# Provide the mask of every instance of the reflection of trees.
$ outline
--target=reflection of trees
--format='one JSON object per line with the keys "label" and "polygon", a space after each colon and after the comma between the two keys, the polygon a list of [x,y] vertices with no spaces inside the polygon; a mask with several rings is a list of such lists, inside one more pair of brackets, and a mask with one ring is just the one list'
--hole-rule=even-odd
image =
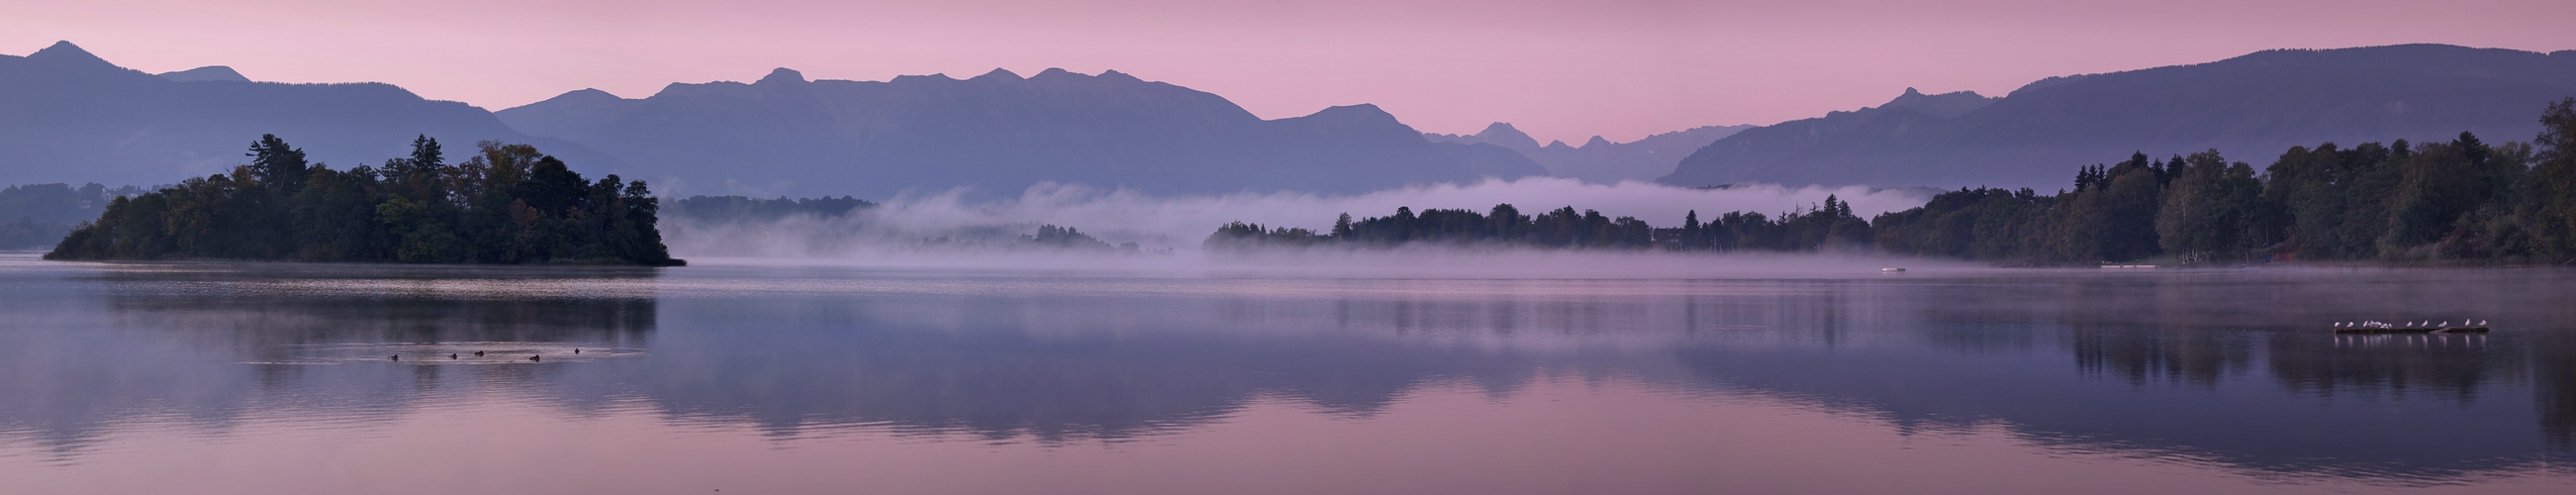
{"label": "reflection of trees", "polygon": [[[665,334],[652,360],[611,363],[603,382],[629,382],[674,415],[744,418],[785,434],[813,426],[878,423],[898,430],[963,432],[998,439],[1028,435],[1045,442],[1077,438],[1118,438],[1197,425],[1223,417],[1257,396],[1289,397],[1335,413],[1365,415],[1384,409],[1405,391],[1431,380],[1461,379],[1508,390],[1536,374],[1536,362],[1508,351],[1384,341],[1383,332],[1317,333],[1304,325],[1327,321],[1333,306],[1364,313],[1393,309],[1372,303],[1320,302],[1293,312],[1282,308],[1219,308],[1222,319],[1179,318],[1200,325],[1222,320],[1237,327],[1224,329],[1194,328],[1157,320],[1117,322],[1133,313],[1162,315],[1198,313],[1202,305],[1145,308],[1024,300],[986,300],[960,303],[803,301],[767,304],[761,310],[680,307],[673,325],[718,325],[725,330]],[[1427,310],[1427,328],[1444,328],[1437,320],[1490,309],[1469,305]],[[939,321],[905,313],[925,306],[975,316],[963,321]]]}
{"label": "reflection of trees", "polygon": [[[2498,332],[2491,347],[2342,345],[2303,323],[2424,296],[2406,293],[2307,299],[2272,295],[2277,286],[2201,284],[2190,280],[2080,278],[1922,283],[1805,281],[1675,282],[1663,290],[1586,293],[1582,282],[1506,291],[1447,293],[1386,282],[1358,295],[1227,296],[873,294],[776,297],[571,297],[528,291],[466,297],[388,292],[258,295],[235,291],[110,291],[105,297],[31,294],[8,308],[88,304],[80,331],[0,332],[0,421],[33,427],[67,446],[95,435],[108,420],[178,410],[215,426],[263,407],[310,415],[392,415],[414,410],[421,390],[470,382],[538,390],[549,404],[585,413],[642,403],[674,417],[753,425],[782,436],[852,424],[1000,439],[1123,438],[1207,425],[1260,398],[1284,398],[1333,414],[1364,416],[1383,410],[1423,383],[1460,381],[1503,395],[1546,373],[1614,374],[1789,397],[1911,425],[1999,424],[2034,442],[2061,448],[2174,454],[2265,473],[2375,473],[2442,478],[2513,466],[2542,448],[2567,449],[2576,416],[2576,337]],[[645,348],[649,356],[560,366],[248,366],[235,361],[280,359],[304,344],[491,341],[598,342]],[[2531,375],[2547,448],[2526,421],[2518,394],[2478,393]],[[2500,321],[2549,321],[2558,310],[2487,309]],[[2445,401],[2360,402],[2392,391],[2432,391]],[[2427,300],[2452,306],[2481,294],[2455,285]],[[200,361],[209,347],[229,359]]]}
{"label": "reflection of trees", "polygon": [[421,391],[457,381],[520,380],[553,368],[509,366],[459,368],[401,365],[321,366],[244,364],[313,358],[314,348],[360,346],[350,354],[369,355],[366,344],[526,341],[601,342],[639,348],[655,326],[656,302],[650,296],[596,288],[637,287],[655,275],[650,270],[201,263],[60,266],[0,272],[0,325],[0,399],[0,430],[21,430],[61,455],[73,455],[118,421],[136,418],[184,418],[189,426],[217,429],[262,410],[287,410],[301,418],[322,421],[395,415],[410,411]]}
{"label": "reflection of trees", "polygon": [[[1454,379],[1506,394],[1539,373],[1536,360],[1507,349],[1388,339],[1418,333],[1433,341],[1484,335],[1493,318],[1518,319],[1525,330],[1562,336],[1593,324],[1643,321],[1612,300],[1535,307],[1514,302],[1382,298],[1277,302],[1234,300],[1161,307],[1150,301],[1112,304],[1024,298],[852,301],[835,298],[729,299],[430,297],[407,295],[271,294],[196,291],[112,291],[79,314],[120,337],[80,358],[17,363],[40,366],[0,385],[32,407],[0,412],[0,422],[43,425],[67,445],[83,442],[120,417],[181,411],[201,425],[220,425],[255,411],[282,408],[311,417],[399,415],[441,387],[475,384],[548,389],[545,401],[576,410],[599,411],[638,396],[673,415],[746,420],[784,434],[813,426],[876,424],[903,431],[958,431],[995,438],[1117,438],[1203,424],[1260,397],[1284,397],[1336,414],[1371,415],[1421,383]],[[386,344],[460,342],[571,342],[647,348],[648,356],[563,366],[255,365],[242,362],[305,362],[319,349]],[[137,366],[101,366],[120,347],[151,347],[168,354]],[[59,350],[98,342],[94,337],[53,331],[27,348]],[[63,373],[109,373],[111,385],[75,387],[54,378]],[[1345,331],[1328,330],[1335,307],[1364,321]],[[1594,315],[1556,322],[1543,313]]]}
{"label": "reflection of trees", "polygon": [[2140,387],[2157,380],[2211,388],[2227,376],[2243,374],[2253,361],[2253,346],[2244,333],[2202,328],[2156,328],[2076,325],[2067,329],[2077,371],[2089,375],[2113,375]]}
{"label": "reflection of trees", "polygon": [[198,338],[217,336],[230,340],[251,359],[273,359],[281,346],[340,343],[543,342],[627,342],[646,335],[655,327],[655,303],[650,284],[658,273],[648,269],[327,264],[171,264],[105,270],[98,278],[110,282],[104,298],[124,327],[155,329]]}
{"label": "reflection of trees", "polygon": [[2109,279],[2085,280],[2042,301],[2025,301],[2026,308],[2046,314],[2042,318],[2064,324],[2077,370],[2087,375],[2115,377],[2136,386],[2158,381],[2210,388],[2228,377],[2245,373],[2254,361],[2254,343],[2246,331],[2249,323],[2259,324],[2263,319],[2209,298],[2228,295],[2203,285],[2167,278],[2137,280]]}
{"label": "reflection of trees", "polygon": [[2535,394],[2543,429],[2551,448],[2562,454],[2576,453],[2576,335],[2570,335],[2564,330],[2540,336],[2535,343],[2534,362]]}
{"label": "reflection of trees", "polygon": [[[1926,347],[1816,349],[1739,348],[1717,345],[1678,347],[1673,356],[1705,383],[1880,418],[1904,431],[1995,425],[2028,442],[2076,452],[2107,452],[2209,464],[2271,476],[2366,478],[2408,483],[2473,476],[2486,471],[2527,469],[2540,446],[2528,424],[2494,419],[2514,416],[2522,404],[2501,402],[2464,404],[2451,401],[2370,401],[2342,404],[2322,403],[2310,397],[2262,389],[2259,381],[2231,378],[2215,381],[2151,379],[2131,387],[2086,379],[2050,353],[1957,353]],[[2112,345],[2104,361],[2142,362],[2191,360],[2209,354]],[[2188,379],[2214,366],[2156,366],[2143,369],[2171,370]]]}
{"label": "reflection of trees", "polygon": [[[897,330],[838,338],[830,345],[798,346],[760,354],[728,350],[664,352],[655,358],[691,360],[679,368],[704,373],[657,373],[640,378],[649,397],[676,414],[741,416],[773,429],[792,430],[808,424],[885,423],[907,430],[961,430],[1000,439],[1027,433],[1043,440],[1083,437],[1113,438],[1197,424],[1225,415],[1256,395],[1277,394],[1295,397],[1329,410],[1365,414],[1382,409],[1401,393],[1432,376],[1489,374],[1520,375],[1504,360],[1472,350],[1390,349],[1345,339],[1201,339],[1165,335],[1131,339],[1070,341],[1000,337],[938,338]],[[747,341],[791,346],[801,337]]]}
{"label": "reflection of trees", "polygon": [[[1847,302],[1841,318],[1792,318],[1768,323],[1780,333],[1859,326],[1849,339],[1908,337],[1904,345],[1820,345],[1842,339],[1773,338],[1754,345],[1702,338],[1676,349],[1673,355],[1702,381],[1879,417],[1908,432],[1919,427],[1999,424],[2029,440],[2073,450],[2135,452],[2279,475],[2366,477],[2401,483],[2436,482],[2489,471],[2527,468],[2565,451],[2576,415],[2576,361],[2575,338],[2502,332],[2489,336],[2409,337],[2376,340],[2338,339],[2317,323],[2401,311],[2475,316],[2543,325],[2571,320],[2558,277],[2503,271],[2448,272],[2404,271],[2332,277],[2300,272],[2057,277],[2041,275],[1931,281],[1923,284],[1862,284],[1867,288],[1802,296]],[[2514,387],[2525,372],[2534,375],[2546,445],[2520,417],[2525,405],[2487,392]],[[2129,386],[2105,386],[2094,378],[2117,380]]]}
{"label": "reflection of trees", "polygon": [[2292,392],[2325,396],[2347,393],[2368,395],[2422,393],[2435,394],[2463,404],[2474,401],[2482,389],[2528,366],[2510,340],[2498,340],[2486,335],[2354,335],[2326,337],[2313,333],[2274,333],[2268,341],[2268,358],[2273,378]]}
{"label": "reflection of trees", "polygon": [[423,297],[268,297],[239,295],[119,296],[108,300],[123,326],[171,332],[191,338],[224,338],[239,349],[242,359],[265,361],[292,358],[301,345],[347,343],[538,342],[593,342],[640,348],[656,325],[656,300],[639,298],[588,298],[466,299]]}

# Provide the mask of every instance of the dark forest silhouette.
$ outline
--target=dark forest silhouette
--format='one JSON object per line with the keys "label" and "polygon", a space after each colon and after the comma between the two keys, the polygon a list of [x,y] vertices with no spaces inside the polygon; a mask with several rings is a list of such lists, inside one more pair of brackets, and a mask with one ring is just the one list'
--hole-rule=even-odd
{"label": "dark forest silhouette", "polygon": [[415,139],[410,157],[387,160],[381,168],[334,169],[307,162],[304,152],[269,134],[250,146],[251,164],[140,195],[112,199],[99,219],[80,225],[44,257],[59,260],[210,259],[435,263],[546,263],[675,265],[656,228],[657,201],[641,181],[623,183],[613,174],[592,183],[561,162],[525,144],[479,143],[477,154],[458,164],[447,164],[440,143],[424,136]]}
{"label": "dark forest silhouette", "polygon": [[1401,206],[1394,215],[1354,220],[1344,213],[1328,234],[1300,228],[1271,228],[1238,222],[1221,227],[1202,244],[1205,249],[1221,251],[1266,246],[1339,245],[1361,247],[1381,247],[1412,243],[1587,249],[1770,250],[1815,250],[1833,247],[1864,248],[1870,243],[1870,225],[1854,215],[1849,205],[1830,195],[1821,206],[1771,216],[1746,212],[1727,213],[1702,224],[1693,210],[1681,228],[1656,228],[1633,217],[1609,218],[1594,210],[1578,211],[1570,206],[1534,215],[1522,215],[1513,204],[1498,204],[1485,214],[1469,210],[1431,209],[1418,213]]}
{"label": "dark forest silhouette", "polygon": [[1398,209],[1395,215],[1354,221],[1345,213],[1330,233],[1238,223],[1222,226],[1204,242],[1211,251],[1263,246],[1384,246],[1407,243],[1490,244],[1567,248],[1759,249],[1800,251],[1873,245],[1888,252],[2036,264],[2067,264],[2162,259],[2187,265],[2285,260],[2356,260],[2549,264],[2576,263],[2576,97],[2550,104],[2541,119],[2544,130],[2533,143],[2488,144],[2466,131],[2448,142],[2302,146],[2291,148],[2259,173],[2245,162],[2230,162],[2214,150],[2157,160],[2140,153],[2121,163],[2080,168],[2073,189],[2046,196],[2029,189],[1965,188],[1938,194],[1924,206],[1861,220],[1839,199],[1774,217],[1744,212],[1726,213],[1704,224],[1693,210],[1680,228],[1656,228],[1630,217],[1610,218],[1568,207],[1531,217],[1504,203],[1490,211]]}

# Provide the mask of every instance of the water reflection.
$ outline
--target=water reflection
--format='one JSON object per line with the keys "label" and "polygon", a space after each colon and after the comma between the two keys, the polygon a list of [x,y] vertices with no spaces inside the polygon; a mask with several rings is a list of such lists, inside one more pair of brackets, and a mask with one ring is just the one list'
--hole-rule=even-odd
{"label": "water reflection", "polygon": [[[2561,327],[2576,311],[2553,300],[2576,285],[2565,271],[2381,271],[2112,274],[2052,272],[1811,280],[1596,281],[1123,279],[972,277],[741,270],[508,270],[240,265],[0,264],[0,371],[0,450],[24,441],[58,461],[76,461],[94,439],[130,422],[177,420],[215,432],[252,417],[358,424],[443,408],[441,400],[526,400],[578,418],[641,405],[675,425],[749,425],[776,439],[826,438],[851,429],[983,442],[1126,442],[1166,433],[1223,428],[1252,402],[1290,400],[1315,413],[1366,422],[1429,384],[1464,384],[1503,399],[1549,377],[1631,381],[1712,401],[1777,400],[1870,418],[1903,434],[1998,427],[2041,449],[2161,460],[2281,480],[2332,478],[2404,485],[2470,482],[2487,472],[2564,470],[2576,440],[2576,335]],[[2494,335],[2340,337],[2320,331],[2320,321],[2404,318],[2418,314],[2470,314],[2499,323]],[[443,367],[438,348],[559,353],[577,347],[608,350],[618,358]],[[386,349],[431,355],[427,361],[379,362]]]}
{"label": "water reflection", "polygon": [[[1532,371],[1533,365],[1506,352],[1433,346],[1379,345],[1359,336],[1326,334],[1260,335],[1258,309],[1238,320],[1198,320],[1218,328],[1188,327],[1147,315],[1102,314],[1094,302],[968,299],[942,306],[909,298],[886,300],[773,302],[746,307],[732,301],[674,302],[672,328],[664,332],[652,363],[619,363],[654,369],[604,370],[600,379],[627,382],[668,411],[682,416],[741,418],[785,436],[805,428],[875,423],[918,432],[960,431],[995,440],[1027,435],[1048,442],[1077,438],[1121,439],[1158,430],[1194,426],[1223,417],[1257,394],[1299,398],[1324,411],[1363,415],[1384,407],[1398,394],[1433,376],[1465,377],[1508,387]],[[1118,311],[1170,315],[1170,309],[1147,303]]]}
{"label": "water reflection", "polygon": [[2539,336],[2537,350],[2531,360],[2536,364],[2532,379],[2540,386],[2534,387],[2546,440],[2554,451],[2564,453],[2576,450],[2576,336],[2563,331]]}
{"label": "water reflection", "polygon": [[[1905,429],[1958,429],[1997,423],[2031,440],[2075,452],[2110,452],[2226,467],[2258,476],[2362,478],[2402,484],[2449,483],[2486,471],[2562,469],[2569,456],[2563,398],[2576,382],[2547,371],[2565,367],[2571,341],[2557,323],[2574,321],[2554,299],[2568,290],[2557,278],[2505,272],[2371,272],[2196,276],[2027,278],[1866,288],[1835,298],[1884,304],[1868,333],[1923,336],[1931,345],[1764,347],[1684,345],[1675,354],[1703,379],[1879,415]],[[2320,331],[2318,322],[2399,310],[2494,314],[2530,325],[2497,334],[2340,337]],[[1804,327],[1832,335],[1836,323],[1820,320]],[[2537,405],[2522,401],[2521,389],[2540,395]]]}

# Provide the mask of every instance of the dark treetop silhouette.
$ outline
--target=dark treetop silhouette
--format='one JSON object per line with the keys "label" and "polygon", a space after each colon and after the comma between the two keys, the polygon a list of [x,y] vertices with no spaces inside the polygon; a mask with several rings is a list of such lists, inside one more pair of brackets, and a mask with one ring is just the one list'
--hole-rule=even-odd
{"label": "dark treetop silhouette", "polygon": [[2236,262],[2263,259],[2358,260],[2561,264],[2576,260],[2576,97],[2551,104],[2540,119],[2543,129],[2534,143],[2487,144],[2466,131],[2447,142],[2301,146],[2290,148],[2259,175],[2248,163],[2229,163],[2214,150],[2153,162],[2141,153],[2118,165],[2086,167],[2078,174],[2074,190],[2043,197],[2028,190],[1966,189],[1940,194],[1923,207],[1875,218],[1879,246],[1898,253],[2044,262],[2119,261],[2166,255],[2178,262]]}
{"label": "dark treetop silhouette", "polygon": [[2074,264],[2162,257],[2177,264],[2226,263],[2292,259],[2456,263],[2557,264],[2576,262],[2576,97],[2550,104],[2540,120],[2543,130],[2534,142],[2490,145],[2465,131],[2449,142],[2294,146],[2259,174],[2250,164],[2228,161],[2215,150],[2155,161],[2140,152],[2121,164],[2082,167],[2071,190],[2043,196],[2029,189],[1966,188],[1939,194],[1922,207],[1879,215],[1864,223],[1836,199],[1774,218],[1755,213],[1728,213],[1705,224],[1691,211],[1681,228],[1655,228],[1633,218],[1609,219],[1569,207],[1531,217],[1505,203],[1487,215],[1465,210],[1399,210],[1393,216],[1352,221],[1346,213],[1329,233],[1237,223],[1222,226],[1204,242],[1210,250],[1309,245],[1385,246],[1412,242],[1521,245],[1556,248],[1617,248],[1806,250],[1872,244],[1889,252],[2041,264]]}
{"label": "dark treetop silhouette", "polygon": [[670,257],[656,228],[657,202],[641,181],[623,183],[614,174],[592,183],[555,158],[526,145],[479,142],[478,153],[459,164],[447,165],[438,141],[418,136],[409,157],[389,160],[381,168],[359,167],[344,171],[306,162],[304,152],[269,134],[251,145],[252,164],[142,195],[112,200],[98,220],[81,225],[44,257],[57,260],[227,259],[317,261],[387,261],[413,263],[558,263],[672,266],[683,262]]}
{"label": "dark treetop silhouette", "polygon": [[1358,247],[1383,247],[1411,243],[1587,249],[1768,250],[1818,250],[1836,246],[1858,248],[1869,245],[1870,224],[1854,215],[1849,205],[1830,195],[1822,205],[1784,213],[1775,218],[1758,213],[1738,212],[1724,214],[1703,225],[1695,211],[1689,213],[1682,228],[1656,228],[1634,217],[1609,218],[1597,211],[1567,207],[1527,216],[1510,204],[1497,204],[1487,214],[1463,209],[1428,209],[1417,214],[1408,207],[1399,207],[1394,215],[1353,220],[1347,213],[1340,217],[1330,233],[1321,234],[1302,228],[1271,228],[1238,222],[1222,226],[1202,244],[1211,251],[1228,251],[1267,246],[1299,246],[1332,245]]}

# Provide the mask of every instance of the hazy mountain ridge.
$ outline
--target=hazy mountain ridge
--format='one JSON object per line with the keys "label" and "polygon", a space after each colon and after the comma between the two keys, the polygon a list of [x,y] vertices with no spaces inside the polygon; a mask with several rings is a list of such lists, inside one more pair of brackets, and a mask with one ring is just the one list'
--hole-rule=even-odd
{"label": "hazy mountain ridge", "polygon": [[275,134],[304,149],[315,159],[342,168],[374,164],[406,153],[412,137],[423,134],[461,145],[487,139],[531,143],[584,169],[615,169],[615,162],[565,142],[531,137],[512,130],[484,110],[459,102],[428,100],[396,86],[381,83],[291,84],[229,80],[239,73],[210,67],[157,76],[116,66],[66,41],[23,57],[0,55],[0,179],[0,183],[95,182],[165,183],[226,171],[247,161],[243,150],[263,134]]}
{"label": "hazy mountain ridge", "polygon": [[2050,78],[2028,84],[2006,96],[1947,117],[1961,99],[1910,92],[1886,105],[1751,129],[1717,141],[1686,158],[1661,182],[1690,186],[1742,183],[1912,185],[2065,188],[2075,166],[2116,161],[2138,151],[2161,157],[2216,148],[2234,159],[2263,163],[2290,146],[2409,139],[2449,139],[2466,130],[2494,142],[2527,140],[2539,130],[2538,111],[2546,101],[2576,95],[2576,51],[2543,53],[2437,45],[2402,45],[2324,50],[2270,50],[2210,63]]}
{"label": "hazy mountain ridge", "polygon": [[188,70],[163,73],[158,76],[174,81],[183,82],[217,81],[222,82],[253,82],[228,66],[216,65],[196,68]]}
{"label": "hazy mountain ridge", "polygon": [[1508,123],[1496,122],[1476,134],[1444,134],[1426,133],[1425,138],[1436,142],[1495,145],[1518,153],[1545,167],[1551,175],[1599,183],[1613,183],[1624,180],[1651,181],[1671,173],[1679,160],[1707,144],[1754,126],[1748,125],[1706,126],[1658,134],[1627,143],[1615,143],[1596,135],[1581,146],[1568,145],[1561,141],[1554,141],[1542,146],[1537,141]]}
{"label": "hazy mountain ridge", "polygon": [[1095,76],[1051,69],[1025,79],[1004,69],[962,80],[941,75],[896,77],[888,81],[807,80],[798,72],[780,68],[758,81],[670,85],[651,97],[630,100],[589,89],[496,113],[502,120],[527,133],[559,137],[616,154],[656,177],[669,177],[686,193],[843,194],[883,197],[908,189],[937,190],[961,186],[1007,194],[1041,182],[1069,182],[1163,193],[1280,190],[1355,192],[1417,183],[1465,181],[1488,175],[1509,178],[1546,173],[1537,164],[1503,150],[1433,143],[1372,104],[1333,107],[1303,117],[1263,120],[1217,95],[1110,71]]}

